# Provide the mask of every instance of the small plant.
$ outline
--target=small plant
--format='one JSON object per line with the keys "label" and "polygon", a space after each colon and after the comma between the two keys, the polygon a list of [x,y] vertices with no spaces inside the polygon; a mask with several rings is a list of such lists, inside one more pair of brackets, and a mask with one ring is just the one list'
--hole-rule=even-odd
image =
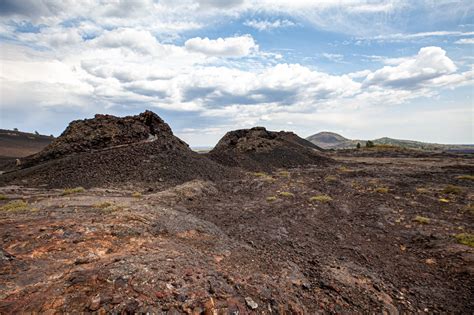
{"label": "small plant", "polygon": [[310,198],[309,201],[313,202],[317,201],[315,202],[327,203],[333,200],[330,196],[326,195],[318,195]]}
{"label": "small plant", "polygon": [[416,188],[416,191],[421,194],[424,194],[429,193],[429,190],[426,188]]}
{"label": "small plant", "polygon": [[23,211],[30,210],[29,204],[26,202],[22,200],[13,200],[15,201],[11,201],[1,207],[0,206],[0,211],[6,211],[10,212],[17,211]]}
{"label": "small plant", "polygon": [[388,193],[389,191],[389,189],[385,187],[377,187],[375,190],[375,192],[380,193]]}
{"label": "small plant", "polygon": [[270,182],[274,182],[275,180],[272,176],[267,174],[268,173],[262,172],[255,172],[250,174],[264,181]]}
{"label": "small plant", "polygon": [[361,144],[358,142],[356,146],[357,149],[360,149],[361,148]]}
{"label": "small plant", "polygon": [[444,198],[440,198],[439,201],[440,202],[445,203],[449,203],[450,201],[448,199]]}
{"label": "small plant", "polygon": [[6,200],[7,198],[7,196],[3,194],[0,194],[0,200]]}
{"label": "small plant", "polygon": [[353,170],[345,166],[342,166],[337,169],[341,172],[350,172]]}
{"label": "small plant", "polygon": [[421,224],[429,224],[430,222],[430,218],[425,217],[417,215],[413,220],[414,221]]}
{"label": "small plant", "polygon": [[132,195],[132,197],[137,198],[141,198],[142,196],[143,195],[139,192],[133,192]]}
{"label": "small plant", "polygon": [[289,192],[280,192],[279,195],[285,197],[294,197],[295,195],[293,193]]}
{"label": "small plant", "polygon": [[451,185],[447,185],[442,191],[442,193],[447,194],[461,194],[462,192],[462,188],[457,186]]}
{"label": "small plant", "polygon": [[326,182],[335,182],[339,179],[335,176],[333,175],[329,175],[325,177],[324,180]]}
{"label": "small plant", "polygon": [[265,199],[269,202],[272,202],[277,200],[277,197],[275,196],[270,196]]}
{"label": "small plant", "polygon": [[459,175],[461,176],[457,176],[456,179],[463,180],[474,180],[474,175]]}
{"label": "small plant", "polygon": [[278,171],[278,176],[285,177],[290,177],[290,173],[287,171],[280,171],[279,173]]}
{"label": "small plant", "polygon": [[92,206],[95,208],[102,209],[112,206],[113,204],[109,202],[105,201],[106,202],[97,203]]}
{"label": "small plant", "polygon": [[93,207],[97,209],[100,209],[106,212],[112,212],[117,211],[122,209],[123,208],[113,203],[105,201],[105,202],[94,204]]}
{"label": "small plant", "polygon": [[455,237],[458,243],[472,247],[474,247],[474,234],[466,233],[459,233],[461,234],[456,234]]}
{"label": "small plant", "polygon": [[366,146],[367,148],[371,148],[375,147],[375,144],[371,141],[370,140],[366,142]]}
{"label": "small plant", "polygon": [[63,195],[68,195],[72,194],[85,192],[85,189],[82,187],[78,187],[74,188],[69,188],[64,190],[62,194]]}

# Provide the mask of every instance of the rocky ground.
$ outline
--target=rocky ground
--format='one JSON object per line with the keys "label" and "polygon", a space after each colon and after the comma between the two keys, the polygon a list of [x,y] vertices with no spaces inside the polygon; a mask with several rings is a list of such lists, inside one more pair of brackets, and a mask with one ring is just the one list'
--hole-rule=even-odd
{"label": "rocky ground", "polygon": [[474,249],[466,245],[474,232],[473,187],[474,164],[472,158],[459,156],[427,157],[339,156],[333,152],[334,163],[275,170],[271,172],[243,172],[238,177],[212,180],[194,180],[168,188],[111,183],[86,189],[55,189],[32,185],[4,184],[0,191],[0,313],[37,312],[145,312],[172,314],[299,314],[363,312],[408,313],[471,313],[474,308]]}

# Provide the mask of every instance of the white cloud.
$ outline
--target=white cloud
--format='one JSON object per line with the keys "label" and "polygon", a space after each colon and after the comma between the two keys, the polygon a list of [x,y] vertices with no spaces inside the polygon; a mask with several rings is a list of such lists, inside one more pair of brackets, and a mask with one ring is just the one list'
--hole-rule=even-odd
{"label": "white cloud", "polygon": [[296,24],[289,20],[285,19],[267,20],[269,19],[263,20],[259,20],[253,19],[255,20],[248,20],[244,22],[244,25],[254,28],[260,31],[264,31],[271,30],[279,28],[283,28],[295,26]]}
{"label": "white cloud", "polygon": [[334,62],[342,62],[344,59],[344,55],[340,54],[323,53],[322,56],[327,59]]}
{"label": "white cloud", "polygon": [[243,35],[243,36],[223,38],[212,40],[208,38],[202,38],[198,37],[189,39],[185,43],[186,49],[192,52],[198,52],[209,56],[232,57],[241,57],[246,56],[258,50],[258,46],[255,42],[251,35]]}
{"label": "white cloud", "polygon": [[457,44],[474,44],[474,38],[463,38],[458,40],[454,43]]}
{"label": "white cloud", "polygon": [[386,66],[369,74],[363,83],[365,87],[372,86],[383,86],[391,88],[404,89],[408,90],[428,86],[434,79],[438,79],[442,76],[452,74],[458,69],[450,58],[446,56],[446,51],[438,47],[423,47],[414,58],[404,60],[396,66]]}

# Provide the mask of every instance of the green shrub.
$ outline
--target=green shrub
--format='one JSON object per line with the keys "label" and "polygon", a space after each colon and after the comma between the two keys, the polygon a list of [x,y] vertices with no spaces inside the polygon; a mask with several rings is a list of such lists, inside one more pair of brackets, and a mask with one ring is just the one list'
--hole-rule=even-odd
{"label": "green shrub", "polygon": [[461,233],[456,235],[455,236],[455,237],[458,242],[458,243],[472,247],[474,247],[474,234],[466,233]]}
{"label": "green shrub", "polygon": [[68,195],[72,194],[85,192],[85,189],[82,187],[77,187],[73,188],[69,188],[64,190],[62,194],[63,195]]}
{"label": "green shrub", "polygon": [[370,140],[366,142],[366,147],[369,148],[375,147],[375,144],[371,141]]}
{"label": "green shrub", "polygon": [[421,224],[428,224],[430,223],[430,219],[429,218],[417,215],[413,220],[414,221]]}
{"label": "green shrub", "polygon": [[3,194],[0,194],[0,200],[6,200],[7,198],[7,196]]}
{"label": "green shrub", "polygon": [[6,211],[10,212],[15,211],[21,211],[30,210],[29,204],[26,202],[22,200],[13,200],[15,201],[11,201],[1,207],[0,206],[0,211]]}
{"label": "green shrub", "polygon": [[333,200],[330,196],[326,195],[318,195],[310,198],[309,201],[313,202],[315,201],[323,203],[327,203]]}

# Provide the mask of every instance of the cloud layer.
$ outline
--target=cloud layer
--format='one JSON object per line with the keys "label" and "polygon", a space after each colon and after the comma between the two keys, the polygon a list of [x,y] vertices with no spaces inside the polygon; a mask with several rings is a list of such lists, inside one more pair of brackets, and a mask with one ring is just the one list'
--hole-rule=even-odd
{"label": "cloud layer", "polygon": [[[403,24],[405,12],[414,11],[412,2],[399,0],[361,1],[350,0],[332,1],[263,1],[243,0],[221,1],[211,0],[155,1],[151,0],[129,1],[91,1],[28,0],[20,1],[5,0],[0,2],[1,67],[0,84],[2,116],[7,117],[33,112],[56,113],[67,111],[87,114],[102,111],[123,112],[149,107],[187,117],[192,124],[197,118],[215,125],[205,127],[209,133],[217,134],[225,129],[267,123],[279,128],[290,123],[309,126],[323,118],[329,123],[358,125],[357,121],[346,117],[348,112],[355,117],[377,108],[410,103],[425,97],[436,98],[445,91],[473,84],[473,67],[454,58],[458,51],[444,47],[442,40],[436,45],[420,45],[413,49],[398,49],[396,55],[385,56],[368,53],[363,57],[371,61],[371,65],[350,65],[351,54],[343,51],[341,46],[365,47],[377,42],[410,42],[432,38],[449,39],[452,44],[463,49],[472,43],[474,33],[470,29],[442,31],[436,30],[409,33],[392,30],[396,23]],[[319,33],[306,35],[309,42],[336,33],[345,40],[332,40],[326,47],[334,50],[310,52],[305,56],[297,57],[306,47],[295,47],[298,38],[289,38],[290,45],[276,49],[266,49],[267,45],[278,46],[279,37],[271,37],[273,33],[294,31],[295,37],[308,28]],[[444,10],[444,20],[451,16],[459,20],[459,6],[464,8],[463,16],[469,15],[474,5],[467,1],[426,1],[418,1],[416,12],[427,12],[426,19],[439,19],[440,9]],[[339,67],[336,72],[307,61],[315,59]],[[221,29],[226,23],[241,25],[247,31]],[[184,134],[198,128],[182,128]]]}

